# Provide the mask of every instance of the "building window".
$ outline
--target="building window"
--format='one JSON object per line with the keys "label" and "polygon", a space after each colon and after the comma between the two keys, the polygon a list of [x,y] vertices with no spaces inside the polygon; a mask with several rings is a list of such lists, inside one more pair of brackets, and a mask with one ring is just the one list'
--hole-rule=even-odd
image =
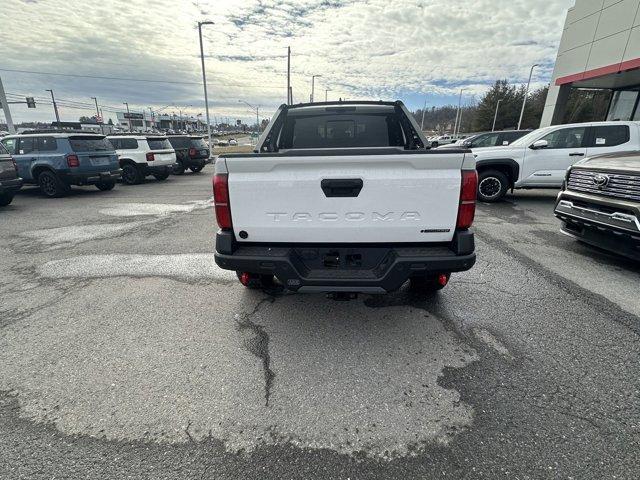
{"label": "building window", "polygon": [[614,92],[607,117],[607,120],[620,121],[626,121],[631,120],[638,97],[640,92],[636,91],[626,91],[620,90]]}

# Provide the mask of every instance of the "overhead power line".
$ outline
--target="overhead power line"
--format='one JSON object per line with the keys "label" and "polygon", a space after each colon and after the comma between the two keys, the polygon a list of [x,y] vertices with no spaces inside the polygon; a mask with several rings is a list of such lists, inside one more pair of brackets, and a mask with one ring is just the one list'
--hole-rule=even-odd
{"label": "overhead power line", "polygon": [[[67,77],[122,81],[140,82],[144,82],[166,84],[197,85],[202,85],[201,82],[176,81],[138,78],[107,76],[92,75],[70,74],[62,73],[24,70],[0,68],[0,71],[25,74],[47,75]],[[250,88],[279,89],[285,89],[285,85],[248,85],[221,81],[222,86],[227,87]]]}
{"label": "overhead power line", "polygon": [[0,71],[31,74],[60,76],[67,77],[85,78],[98,79],[111,80],[156,83],[176,84],[197,85],[202,85],[198,82],[172,81],[168,80],[146,79],[136,78],[120,77],[89,75],[71,74],[48,72],[34,71],[11,69],[0,68]]}

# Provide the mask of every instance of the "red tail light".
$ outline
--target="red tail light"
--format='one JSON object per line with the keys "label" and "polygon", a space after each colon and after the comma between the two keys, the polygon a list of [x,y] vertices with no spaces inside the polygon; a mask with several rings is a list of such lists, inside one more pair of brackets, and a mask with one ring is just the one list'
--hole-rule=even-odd
{"label": "red tail light", "polygon": [[147,162],[153,162],[155,159],[154,153],[153,152],[150,152],[146,153],[146,158]]}
{"label": "red tail light", "polygon": [[67,156],[67,161],[68,167],[72,168],[79,167],[80,165],[79,159],[77,155],[71,154]]}
{"label": "red tail light", "polygon": [[190,157],[194,157],[197,156],[197,149],[193,148],[190,148],[189,151],[189,155]]}
{"label": "red tail light", "polygon": [[214,200],[217,223],[221,229],[232,229],[232,224],[230,206],[228,184],[228,174],[215,174],[213,180]]}
{"label": "red tail light", "polygon": [[477,172],[474,170],[463,170],[462,175],[460,201],[456,227],[459,229],[466,229],[472,226],[475,215],[476,202],[478,179]]}

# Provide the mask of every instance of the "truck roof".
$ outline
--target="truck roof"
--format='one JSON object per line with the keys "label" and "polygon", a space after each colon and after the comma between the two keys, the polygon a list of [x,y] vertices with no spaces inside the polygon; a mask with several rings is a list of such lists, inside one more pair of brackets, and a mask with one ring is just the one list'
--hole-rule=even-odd
{"label": "truck roof", "polygon": [[390,102],[381,100],[379,101],[339,101],[325,102],[303,103],[291,105],[282,105],[282,108],[287,110],[288,115],[299,113],[336,113],[342,111],[364,112],[369,111],[391,111],[395,108],[404,105],[399,101]]}

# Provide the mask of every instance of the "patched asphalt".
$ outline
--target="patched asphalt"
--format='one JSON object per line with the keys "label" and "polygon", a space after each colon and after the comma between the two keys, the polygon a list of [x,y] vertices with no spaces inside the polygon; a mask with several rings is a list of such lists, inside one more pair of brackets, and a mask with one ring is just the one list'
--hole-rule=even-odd
{"label": "patched asphalt", "polygon": [[455,275],[440,294],[425,298],[406,289],[384,296],[363,296],[351,302],[333,302],[320,295],[295,295],[245,291],[231,273],[218,269],[211,258],[215,221],[210,205],[210,166],[202,173],[103,192],[83,187],[64,199],[46,200],[29,188],[1,213],[0,271],[0,478],[381,478],[639,478],[640,433],[640,297],[640,266],[562,236],[552,212],[554,191],[518,192],[500,205],[480,205],[476,226],[478,261],[473,270]]}

